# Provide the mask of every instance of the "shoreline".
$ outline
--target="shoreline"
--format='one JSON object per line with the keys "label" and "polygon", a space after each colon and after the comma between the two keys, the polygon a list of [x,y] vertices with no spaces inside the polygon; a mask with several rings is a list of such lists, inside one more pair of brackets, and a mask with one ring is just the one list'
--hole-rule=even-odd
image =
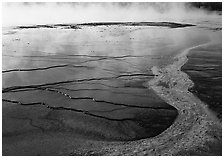
{"label": "shoreline", "polygon": [[[221,96],[221,92],[222,88],[221,84],[222,80],[221,73],[220,68],[221,70],[221,65],[220,60],[221,62],[221,57],[220,44],[214,42],[210,44],[203,47],[198,48],[191,51],[187,54],[188,60],[181,68],[181,71],[185,72],[190,78],[194,83],[194,86],[189,89],[189,91],[195,95],[197,97],[203,102],[208,105],[208,109],[222,122],[222,113],[221,100],[222,102]],[[204,50],[206,52],[201,53],[200,54],[200,50]],[[205,74],[209,76],[207,77],[203,77]],[[198,67],[193,65],[198,64]],[[206,90],[209,89],[208,91]]]}
{"label": "shoreline", "polygon": [[[173,123],[175,124],[179,123],[179,128],[183,128],[192,127],[190,131],[184,131],[184,133],[188,134],[184,141],[181,141],[186,144],[189,143],[187,146],[183,145],[180,149],[177,144],[178,149],[182,150],[181,148],[191,150],[197,155],[196,153],[204,152],[203,149],[209,149],[206,144],[209,142],[212,144],[217,141],[217,140],[221,142],[221,124],[214,114],[208,109],[208,105],[204,103],[192,93],[187,90],[195,85],[190,79],[188,75],[182,71],[181,72],[181,67],[188,62],[187,53],[188,55],[189,51],[202,46],[208,45],[212,42],[208,42],[203,44],[202,44],[186,49],[180,54],[176,57],[177,61],[163,69],[158,71],[159,70],[155,67],[152,69],[154,74],[158,76],[151,82],[149,82],[149,86],[165,101],[176,108],[178,111],[180,116],[176,119],[178,120]],[[158,86],[158,82],[168,82],[170,90],[166,88]],[[219,139],[213,139],[216,134],[220,135]],[[184,117],[182,118],[186,117],[185,118],[182,123],[178,119]],[[207,153],[210,155],[217,155],[214,153]],[[175,150],[169,153],[177,152]],[[181,103],[179,101],[182,96]],[[212,134],[208,134],[209,130]],[[198,140],[193,142],[193,139]],[[216,153],[221,155],[221,150],[220,153]],[[186,123],[188,125],[182,125]],[[217,131],[213,130],[218,129]]]}
{"label": "shoreline", "polygon": [[[188,60],[187,55],[190,50],[209,44],[210,42],[202,44],[196,46],[185,49],[182,53],[176,56],[176,61],[172,64],[164,68],[160,69],[153,67],[152,70],[155,78],[151,80],[148,84],[149,88],[153,89],[157,95],[167,103],[174,107],[178,110],[178,115],[176,119],[172,125],[166,130],[156,137],[144,139],[132,142],[127,142],[117,143],[111,144],[103,148],[102,152],[106,155],[164,155],[187,155],[222,155],[222,126],[218,119],[210,112],[205,103],[188,91],[188,87],[189,88],[193,86],[193,82],[189,79],[188,75],[180,70],[181,68]],[[161,83],[163,83],[162,85],[166,84],[166,86],[161,86]]]}
{"label": "shoreline", "polygon": [[[181,67],[188,61],[187,54],[191,50],[210,43],[203,44],[188,48],[178,54],[172,64],[160,69],[156,67],[151,68],[155,77],[145,84],[151,89],[165,102],[177,109],[179,114],[170,127],[157,136],[133,141],[125,141],[113,142],[101,141],[76,139],[71,141],[75,142],[78,140],[82,146],[77,146],[77,148],[72,148],[72,152],[63,151],[62,154],[79,155],[130,155],[202,155],[221,155],[222,148],[221,150],[222,129],[221,124],[209,110],[206,104],[190,92],[187,90],[194,85],[187,74],[181,71]],[[56,134],[55,139],[63,139],[57,136]]]}
{"label": "shoreline", "polygon": [[82,23],[71,24],[67,23],[45,24],[27,25],[22,25],[14,26],[14,29],[27,29],[44,28],[55,28],[72,29],[81,29],[82,26],[94,26],[92,27],[99,26],[112,26],[116,25],[123,26],[157,26],[161,27],[178,28],[189,27],[196,26],[193,24],[186,23],[168,22],[164,21],[160,22],[155,22],[149,21],[147,22],[100,22]]}

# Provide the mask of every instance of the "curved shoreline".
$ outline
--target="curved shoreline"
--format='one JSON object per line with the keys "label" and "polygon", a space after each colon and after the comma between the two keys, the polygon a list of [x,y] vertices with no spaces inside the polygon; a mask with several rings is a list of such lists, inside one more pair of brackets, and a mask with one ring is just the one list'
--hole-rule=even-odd
{"label": "curved shoreline", "polygon": [[[200,101],[198,98],[188,91],[189,87],[193,86],[193,82],[189,78],[187,74],[181,71],[181,67],[187,62],[187,55],[189,51],[207,44],[204,44],[189,48],[185,50],[175,58],[175,62],[162,69],[155,67],[152,69],[155,76],[148,84],[149,88],[151,89],[167,103],[171,105],[177,109],[179,114],[171,126],[160,134],[154,137],[135,141],[121,142],[114,142],[90,140],[79,140],[81,145],[84,144],[83,146],[77,146],[77,148],[72,148],[71,154],[86,155],[221,155],[221,143],[222,135],[221,130],[221,125],[217,119],[211,114],[207,108],[207,105]],[[55,134],[52,139],[60,139],[58,142],[62,141],[60,134]],[[68,154],[67,149],[64,153]],[[100,80],[103,78],[99,78],[95,80]],[[76,82],[82,81],[80,80]],[[41,137],[42,133],[40,133]]]}
{"label": "curved shoreline", "polygon": [[[188,75],[180,70],[183,65],[187,62],[187,55],[190,50],[209,44],[210,42],[203,44],[199,45],[186,49],[180,54],[176,56],[174,63],[166,67],[161,69],[154,67],[152,69],[155,78],[148,82],[148,86],[155,91],[157,95],[161,97],[164,101],[173,106],[178,110],[178,116],[174,122],[169,128],[159,135],[155,137],[132,142],[114,143],[107,146],[103,148],[103,154],[108,155],[222,155],[222,126],[218,119],[207,109],[207,105],[201,101],[188,90],[189,88],[193,86],[193,82],[189,79]],[[161,83],[168,85],[163,87]]]}

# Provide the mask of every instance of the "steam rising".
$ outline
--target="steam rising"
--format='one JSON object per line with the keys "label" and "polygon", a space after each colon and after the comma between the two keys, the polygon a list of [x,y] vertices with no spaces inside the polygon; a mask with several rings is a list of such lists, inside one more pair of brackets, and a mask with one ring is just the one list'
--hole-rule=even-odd
{"label": "steam rising", "polygon": [[136,22],[145,21],[167,21],[178,22],[187,21],[191,20],[196,21],[199,19],[203,19],[207,17],[216,16],[216,13],[209,13],[204,10],[200,9],[196,9],[191,7],[185,3],[3,3],[3,26],[21,25],[38,24],[70,23],[98,22],[123,22],[132,21]]}

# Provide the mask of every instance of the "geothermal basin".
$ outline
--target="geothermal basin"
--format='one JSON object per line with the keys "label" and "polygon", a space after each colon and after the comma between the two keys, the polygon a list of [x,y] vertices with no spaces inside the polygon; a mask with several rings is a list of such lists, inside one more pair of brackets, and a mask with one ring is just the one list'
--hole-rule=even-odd
{"label": "geothermal basin", "polygon": [[[2,68],[3,128],[2,132],[3,140],[3,155],[64,155],[70,153],[76,154],[85,148],[87,153],[97,144],[101,147],[104,143],[124,142],[156,137],[169,128],[178,117],[178,110],[162,99],[153,89],[148,86],[148,82],[156,76],[151,69],[157,67],[164,68],[175,61],[175,57],[186,49],[192,47],[213,41],[216,45],[220,38],[219,32],[189,25],[172,23],[105,23],[92,23],[90,24],[70,25],[65,24],[24,26],[3,29],[3,63]],[[170,88],[166,82],[161,82],[160,87]]]}

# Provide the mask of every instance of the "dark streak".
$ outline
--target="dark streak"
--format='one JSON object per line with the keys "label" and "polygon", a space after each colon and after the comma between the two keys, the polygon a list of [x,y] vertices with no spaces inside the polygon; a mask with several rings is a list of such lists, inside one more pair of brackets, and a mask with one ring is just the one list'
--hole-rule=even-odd
{"label": "dark streak", "polygon": [[[92,88],[88,88],[84,89],[86,88],[82,89],[72,89],[60,87],[54,87],[57,89],[62,89],[70,91],[107,91],[111,93],[118,94],[126,94],[139,97],[149,97],[144,95],[139,95],[130,93],[124,92],[113,91],[108,89],[94,88],[90,89]],[[116,87],[119,88],[126,88],[124,87]]]}
{"label": "dark streak", "polygon": [[121,107],[123,108],[118,108],[110,110],[100,111],[102,110],[90,110],[90,112],[104,113],[108,113],[120,110],[127,109],[129,108],[127,107]]}
{"label": "dark streak", "polygon": [[[97,55],[93,55],[77,54],[74,55],[70,54],[58,54],[60,55],[67,56],[78,57],[82,57],[95,58],[99,58],[114,59],[129,58],[142,58],[152,56],[150,55],[145,55],[141,56],[131,55],[115,56],[111,56]],[[57,56],[59,55],[51,55],[35,56],[25,56],[27,55],[21,56],[8,55],[4,55],[2,56],[15,57],[26,57],[30,58],[35,57],[45,57],[43,58],[48,57]],[[59,59],[61,58],[57,58],[55,59]]]}
{"label": "dark streak", "polygon": [[138,73],[134,74],[128,74],[120,75],[112,77],[108,77],[96,78],[83,79],[71,80],[62,81],[49,83],[41,84],[30,85],[22,86],[15,86],[4,88],[3,87],[2,93],[6,93],[11,91],[14,90],[22,89],[26,88],[27,90],[27,88],[31,89],[36,88],[40,88],[42,87],[55,85],[71,83],[76,83],[83,82],[96,81],[100,80],[100,81],[104,80],[108,80],[121,78],[126,77],[143,76],[154,76],[154,75]]}
{"label": "dark streak", "polygon": [[78,26],[104,26],[102,25],[108,26],[113,25],[130,26],[155,26],[168,27],[172,28],[187,27],[194,26],[196,25],[188,24],[175,23],[171,22],[100,22],[96,23],[88,23],[78,24]]}
{"label": "dark streak", "polygon": [[65,64],[63,65],[58,65],[46,67],[38,68],[23,69],[15,69],[5,70],[1,72],[3,73],[14,72],[18,71],[22,72],[23,71],[39,71],[49,69],[63,67],[70,67],[81,68],[85,68],[89,66],[74,65]]}
{"label": "dark streak", "polygon": [[[130,55],[120,56],[97,56],[81,55],[70,55],[73,56],[82,56],[94,58],[99,58],[97,59],[91,59],[79,62],[75,62],[74,64],[81,64],[86,63],[99,61],[106,60],[115,60],[124,62],[130,65],[134,68],[138,70],[139,69],[135,67],[137,66],[124,60],[121,59],[130,58],[136,58],[138,57],[143,58],[147,56],[134,56]],[[62,61],[48,60],[42,60],[44,59],[39,60],[29,59],[32,61],[41,61],[56,62],[60,62]],[[39,57],[41,56],[14,56],[4,55],[2,56],[15,57]],[[49,58],[52,59],[61,59],[59,58]],[[43,56],[41,57],[46,57],[47,56]],[[68,59],[72,59],[70,58],[65,58]]]}
{"label": "dark streak", "polygon": [[70,99],[77,100],[91,100],[95,102],[101,103],[105,103],[114,105],[118,106],[122,106],[134,108],[138,108],[153,109],[159,109],[172,110],[174,109],[170,106],[171,107],[154,107],[140,106],[128,104],[118,103],[113,102],[109,101],[102,100],[96,99],[92,97],[86,96],[88,97],[73,97],[66,93],[59,91],[56,89],[45,88],[42,90],[52,91],[62,95]]}
{"label": "dark streak", "polygon": [[60,110],[73,111],[79,113],[80,113],[94,117],[105,119],[111,121],[140,121],[140,120],[133,118],[125,118],[121,119],[109,118],[104,116],[98,115],[91,113],[88,111],[71,108],[65,107],[54,107],[47,104],[43,102],[35,102],[27,103],[23,103],[19,101],[12,100],[2,99],[3,102],[7,102],[17,104],[24,106],[40,105],[41,105],[49,109],[56,110]]}

